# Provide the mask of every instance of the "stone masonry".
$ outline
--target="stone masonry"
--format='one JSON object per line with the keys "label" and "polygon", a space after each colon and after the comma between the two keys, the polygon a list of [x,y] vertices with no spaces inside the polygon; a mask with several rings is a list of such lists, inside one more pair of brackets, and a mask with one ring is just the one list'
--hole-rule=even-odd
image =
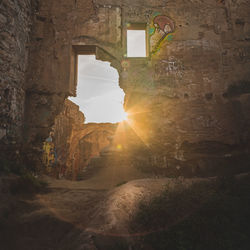
{"label": "stone masonry", "polygon": [[22,143],[22,130],[24,122],[25,83],[25,75],[28,64],[28,53],[29,37],[32,20],[31,22],[32,16],[36,7],[36,2],[31,0],[18,0],[14,1],[4,0],[0,2],[0,141],[1,155],[19,159],[19,154],[20,146]]}
{"label": "stone masonry", "polygon": [[[23,80],[26,66],[28,31],[19,32],[28,27],[29,15],[27,11],[30,5],[29,1],[16,1],[6,0],[1,2],[1,10],[8,8],[8,12],[1,11],[0,20],[2,24],[8,23],[13,39],[3,32],[7,40],[1,40],[1,59],[5,68],[1,67],[1,84],[3,91],[1,101],[5,108],[7,122],[1,124],[1,139],[13,133],[13,140],[5,141],[9,145],[21,137],[26,150],[38,157],[41,144],[53,125],[55,117],[60,113],[65,98],[76,93],[77,55],[95,53],[98,60],[110,61],[112,66],[118,70],[120,77],[120,86],[125,92],[125,109],[129,113],[134,126],[142,140],[151,153],[157,165],[167,169],[174,166],[181,172],[187,165],[195,176],[205,169],[210,169],[213,174],[222,166],[229,169],[234,166],[239,173],[249,168],[250,112],[250,4],[249,0],[115,0],[41,0],[32,20],[33,30],[29,46],[28,70],[25,76],[27,80]],[[147,58],[126,58],[126,32],[128,28],[139,24],[144,26],[147,34]],[[13,15],[11,4],[26,3],[22,5],[20,15]],[[23,119],[23,105],[26,93],[25,118]],[[8,84],[19,86],[6,91]],[[22,63],[16,70],[15,60]],[[15,126],[25,128],[22,134]],[[7,96],[12,95],[12,105]],[[11,17],[16,21],[11,24]]]}
{"label": "stone masonry", "polygon": [[85,117],[81,111],[79,111],[79,106],[66,99],[64,103],[62,112],[55,118],[55,123],[52,129],[52,136],[57,158],[55,165],[61,169],[61,174],[70,179],[76,179],[77,177],[88,164],[93,157],[99,156],[101,150],[110,144],[108,137],[115,135],[114,134],[118,124],[102,123],[96,124],[94,123],[84,124]]}

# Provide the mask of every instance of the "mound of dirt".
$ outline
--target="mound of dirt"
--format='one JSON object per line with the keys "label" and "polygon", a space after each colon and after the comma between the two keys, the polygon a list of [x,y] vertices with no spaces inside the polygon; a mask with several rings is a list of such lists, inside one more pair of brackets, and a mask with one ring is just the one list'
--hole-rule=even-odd
{"label": "mound of dirt", "polygon": [[201,181],[201,179],[173,179],[169,178],[153,179],[147,178],[149,179],[142,179],[131,181],[108,192],[105,198],[96,211],[90,224],[87,230],[92,231],[96,233],[104,233],[114,235],[129,235],[128,228],[128,223],[135,213],[141,201],[145,201],[149,200],[156,195],[162,192],[167,186],[169,190],[175,188],[180,185],[188,186],[197,181]]}

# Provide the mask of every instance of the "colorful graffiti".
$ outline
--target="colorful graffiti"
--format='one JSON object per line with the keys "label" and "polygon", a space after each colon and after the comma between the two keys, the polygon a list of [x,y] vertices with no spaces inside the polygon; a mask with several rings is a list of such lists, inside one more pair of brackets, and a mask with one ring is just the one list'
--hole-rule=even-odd
{"label": "colorful graffiti", "polygon": [[46,140],[43,145],[43,163],[46,167],[48,172],[51,172],[53,165],[54,167],[57,161],[57,158],[55,146],[52,140],[51,134]]}
{"label": "colorful graffiti", "polygon": [[159,13],[155,13],[152,23],[150,27],[149,32],[151,43],[153,47],[151,49],[151,53],[154,54],[159,51],[161,44],[164,40],[170,41],[173,37],[172,33],[175,31],[175,25],[173,20],[172,20],[168,17]]}

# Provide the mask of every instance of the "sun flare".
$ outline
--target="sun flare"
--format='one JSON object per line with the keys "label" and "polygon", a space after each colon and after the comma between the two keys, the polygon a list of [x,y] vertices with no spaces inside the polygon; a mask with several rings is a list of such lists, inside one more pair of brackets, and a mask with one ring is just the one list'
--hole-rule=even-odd
{"label": "sun flare", "polygon": [[121,122],[128,120],[128,114],[126,112],[122,110],[119,114],[116,115],[116,117],[114,117],[114,120],[118,120],[116,121]]}

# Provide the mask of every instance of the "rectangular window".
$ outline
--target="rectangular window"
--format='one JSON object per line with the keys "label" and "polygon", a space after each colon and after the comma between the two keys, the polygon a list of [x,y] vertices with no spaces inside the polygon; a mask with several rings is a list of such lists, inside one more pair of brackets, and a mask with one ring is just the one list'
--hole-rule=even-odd
{"label": "rectangular window", "polygon": [[127,30],[127,57],[146,57],[147,55],[146,46],[147,48],[146,37],[146,29],[141,28],[141,26],[138,27],[131,25],[130,26]]}

